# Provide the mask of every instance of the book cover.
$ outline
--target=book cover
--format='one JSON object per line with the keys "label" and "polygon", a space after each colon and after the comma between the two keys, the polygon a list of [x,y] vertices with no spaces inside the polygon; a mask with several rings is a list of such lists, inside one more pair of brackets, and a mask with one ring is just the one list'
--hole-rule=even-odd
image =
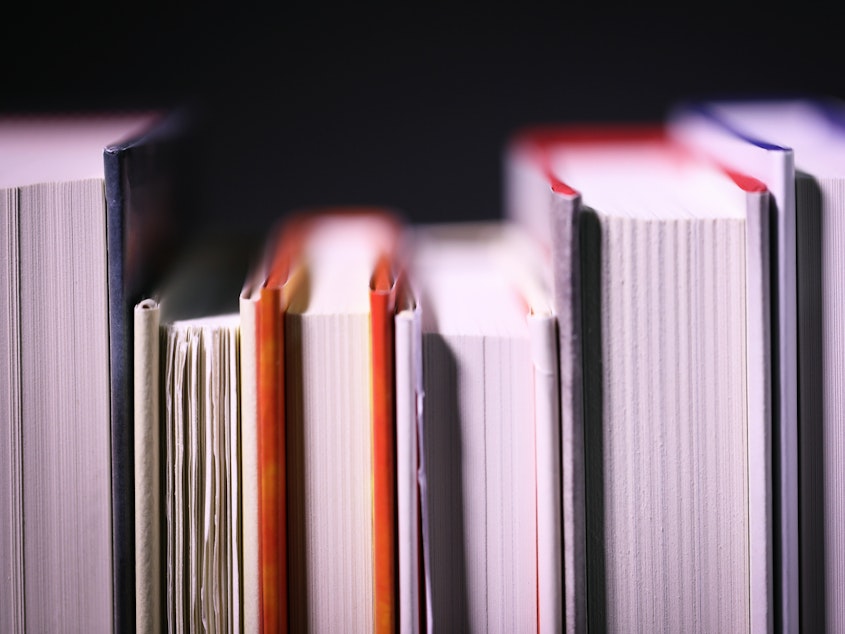
{"label": "book cover", "polygon": [[541,265],[533,243],[513,224],[490,222],[416,226],[411,233],[408,272],[419,298],[424,402],[419,449],[424,472],[419,479],[422,500],[427,628],[433,630],[536,631],[537,627],[553,631],[562,627],[560,547],[560,477],[557,445],[547,443],[559,435],[556,325],[546,271]]}
{"label": "book cover", "polygon": [[254,405],[246,400],[243,424],[246,429],[243,460],[246,490],[255,489],[255,501],[245,499],[245,532],[247,545],[255,532],[256,545],[245,549],[245,577],[246,625],[255,624],[262,632],[288,632],[288,574],[286,433],[285,414],[284,314],[292,287],[296,284],[295,259],[301,235],[294,221],[278,232],[269,243],[262,265],[267,268],[252,273],[241,297],[241,313],[245,352],[243,369],[245,390],[254,396]]}
{"label": "book cover", "polygon": [[[657,126],[578,125],[529,128],[515,135],[505,154],[507,215],[529,228],[548,250],[547,260],[554,273],[555,308],[558,312],[561,360],[564,563],[567,631],[657,625],[661,615],[682,630],[703,595],[714,609],[701,607],[702,618],[725,619],[720,626],[770,632],[773,623],[770,461],[771,424],[769,326],[767,190],[756,180],[726,173],[716,166],[699,163],[691,180],[682,172],[696,163]],[[719,457],[704,445],[687,455],[682,450],[669,460],[655,450],[677,440],[674,436],[722,402],[714,396],[677,396],[696,405],[672,414],[670,409],[682,384],[648,369],[672,366],[680,373],[712,372],[721,354],[740,372],[730,389],[749,386],[736,396],[744,407],[727,414],[748,427],[731,478],[708,462]],[[670,561],[650,549],[648,517],[657,517],[665,538],[683,548],[685,527],[697,514],[687,503],[706,490],[732,492],[718,495],[744,518],[741,531],[721,538],[734,585],[742,594],[726,593],[712,584],[716,571],[682,555]],[[702,310],[712,310],[712,297],[694,297],[700,281],[742,300],[730,305],[734,343],[690,320],[697,309],[683,307],[691,301]],[[708,256],[708,231],[731,233],[732,255]],[[679,604],[661,594],[664,587],[681,588],[702,583],[702,592]],[[669,497],[682,501],[677,509],[656,504],[649,487],[679,487]],[[701,465],[698,479],[675,481],[670,470],[692,460]],[[699,525],[698,542],[706,545],[723,524],[712,517]],[[706,354],[687,357],[682,348],[707,339]],[[725,199],[701,202],[723,190]],[[748,483],[746,495],[734,486],[742,480]],[[658,322],[666,337],[661,340],[653,329]],[[624,559],[637,551],[642,564]],[[627,480],[614,471],[627,464]],[[668,293],[678,297],[659,309]],[[638,533],[628,533],[625,526],[641,526]],[[639,500],[640,507],[626,506],[625,500]],[[644,453],[653,457],[636,466]],[[755,547],[745,554],[749,538]],[[652,469],[669,470],[657,477]],[[631,490],[631,477],[641,484]]]}
{"label": "book cover", "polygon": [[843,517],[836,488],[843,441],[838,431],[843,380],[839,360],[843,346],[838,326],[844,317],[838,303],[843,289],[836,271],[841,267],[842,213],[842,158],[845,154],[845,109],[839,100],[805,95],[792,97],[718,98],[678,104],[668,115],[672,132],[691,148],[725,164],[753,173],[773,191],[773,215],[778,237],[772,293],[778,295],[777,309],[780,375],[778,385],[780,428],[774,454],[779,492],[779,541],[776,561],[779,579],[776,590],[780,606],[776,628],[787,632],[837,630],[845,623],[845,605],[839,598],[843,552],[838,528]]}
{"label": "book cover", "polygon": [[423,529],[427,524],[427,514],[423,506],[425,498],[425,469],[421,447],[424,401],[422,365],[421,308],[406,277],[403,283],[396,283],[397,305],[395,323],[396,458],[397,506],[399,632],[412,633],[430,631],[427,624],[431,622],[430,583],[429,567],[426,563],[429,548]]}
{"label": "book cover", "polygon": [[[21,446],[19,512],[9,516],[28,525],[19,572],[26,579],[18,605],[28,627],[54,629],[59,621],[83,629],[102,629],[101,619],[120,632],[134,630],[134,567],[132,485],[131,293],[145,283],[148,271],[128,263],[165,263],[159,247],[173,221],[187,213],[190,205],[166,205],[189,181],[187,171],[177,170],[162,147],[177,125],[158,113],[91,113],[9,117],[0,122],[2,141],[4,221],[15,239],[10,250],[4,294],[17,296],[8,306],[18,306],[19,323],[4,318],[4,328],[19,344],[19,368],[2,376],[16,396],[8,401],[15,409],[20,431]],[[78,573],[86,579],[81,597],[70,601],[63,594],[81,585],[70,577]],[[53,526],[68,526],[71,535],[60,545],[50,533]],[[109,558],[106,565],[87,548],[88,540],[96,540],[96,550]],[[108,593],[108,608],[99,605],[99,593]],[[44,435],[41,421],[51,421],[51,433]],[[150,220],[155,231],[135,231]],[[62,458],[53,455],[53,443],[59,443]],[[55,612],[55,606],[65,606],[60,618]],[[110,528],[103,535],[101,520]]]}
{"label": "book cover", "polygon": [[704,103],[689,103],[677,105],[667,116],[669,134],[681,144],[729,168],[740,171],[763,182],[770,192],[773,211],[773,234],[775,238],[772,265],[772,323],[777,337],[772,341],[773,362],[777,375],[772,387],[775,407],[773,457],[777,491],[774,500],[774,538],[777,542],[774,558],[775,574],[780,578],[774,587],[775,601],[778,606],[775,628],[790,632],[799,632],[799,534],[798,493],[798,371],[797,292],[795,263],[796,253],[795,176],[794,155],[790,148],[746,134],[720,117]]}
{"label": "book cover", "polygon": [[[318,362],[303,340],[299,329],[308,327],[299,311],[307,315],[314,297],[322,297],[328,306],[333,300],[315,279],[324,262],[307,252],[314,236],[324,235],[326,226],[349,226],[361,251],[363,232],[371,230],[377,236],[386,232],[398,238],[399,224],[391,215],[375,209],[339,208],[298,212],[282,220],[268,239],[263,263],[242,294],[242,317],[254,322],[254,343],[247,334],[243,345],[254,346],[258,516],[259,619],[265,629],[283,631],[318,617],[307,597],[314,586],[330,588],[329,579],[314,577],[320,558],[303,551],[308,541],[322,539],[319,533],[306,531],[302,525],[310,520],[301,514],[321,507],[319,492],[312,497],[310,477],[304,470],[302,451],[320,452],[318,429],[309,427],[310,410],[301,403],[302,375]],[[369,420],[368,425],[371,540],[368,550],[372,559],[372,617],[377,631],[395,631],[399,622],[396,510],[396,432],[394,358],[395,266],[392,247],[388,247],[374,266],[360,291],[366,294],[368,305]],[[329,400],[344,397],[329,390],[324,396]],[[291,430],[287,419],[291,411],[295,417],[295,428]],[[328,608],[322,618],[337,619]],[[294,337],[294,348],[287,350],[289,337]],[[341,360],[351,353],[337,350]],[[349,589],[339,585],[339,596]],[[292,301],[297,309],[289,316]],[[291,546],[291,530],[297,546]],[[290,597],[295,585],[297,599]],[[292,389],[294,402],[288,402]]]}
{"label": "book cover", "polygon": [[399,619],[397,550],[398,544],[396,505],[396,424],[394,358],[395,351],[394,326],[396,307],[396,274],[393,270],[392,254],[384,253],[377,262],[370,283],[370,347],[372,382],[373,520],[373,538],[375,589],[375,632],[390,633],[396,631]]}
{"label": "book cover", "polygon": [[163,277],[182,247],[195,220],[198,201],[195,149],[199,126],[197,114],[187,109],[177,109],[155,116],[140,134],[108,145],[103,152],[107,213],[108,295],[112,480],[112,515],[115,631],[132,632],[135,626],[134,449],[132,378],[132,310]]}

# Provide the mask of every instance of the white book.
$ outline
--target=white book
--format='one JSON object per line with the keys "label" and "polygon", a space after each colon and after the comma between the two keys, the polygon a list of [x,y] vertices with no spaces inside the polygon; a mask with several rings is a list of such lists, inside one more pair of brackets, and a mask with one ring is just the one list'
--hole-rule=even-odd
{"label": "white book", "polygon": [[[130,285],[122,275],[131,258],[123,240],[133,238],[137,245],[151,246],[150,236],[139,230],[149,210],[137,196],[137,173],[126,162],[131,154],[156,150],[143,138],[157,118],[148,115],[3,117],[0,121],[0,375],[0,506],[0,630],[5,632],[74,630],[103,632],[130,626],[135,575],[131,564],[131,499],[130,460],[114,461],[131,456],[128,413],[121,409],[130,390],[128,361],[131,357],[131,341],[122,338],[131,308],[121,302]],[[157,188],[165,166],[155,162],[145,171],[147,201],[163,202]]]}
{"label": "white book", "polygon": [[365,217],[345,219],[337,217],[317,222],[304,239],[302,258],[306,279],[292,295],[285,314],[285,393],[287,453],[290,627],[294,630],[334,631],[338,629],[373,630],[380,616],[376,601],[372,415],[373,417],[369,285],[380,253],[391,252],[393,236],[380,219]]}
{"label": "white book", "polygon": [[[413,378],[413,327],[399,332],[402,350],[411,360],[396,368],[396,271],[393,266],[400,226],[392,211],[374,208],[307,209],[282,219],[264,244],[262,260],[252,269],[240,296],[244,344],[250,348],[244,358],[244,422],[254,427],[244,459],[247,492],[255,478],[255,503],[257,527],[247,529],[245,543],[257,557],[255,573],[247,571],[247,580],[257,576],[257,627],[273,631],[280,628],[325,630],[352,629],[388,631],[414,626],[419,599],[409,594],[412,571],[405,569],[401,592],[409,600],[399,599],[399,551],[397,499],[401,496],[398,471],[406,475],[417,466],[396,455],[396,399],[416,400]],[[417,497],[412,490],[413,500],[404,499],[403,530],[410,535]],[[410,381],[393,390],[398,375]],[[413,429],[413,420],[402,418]]]}
{"label": "white book", "polygon": [[528,129],[515,136],[506,153],[508,217],[529,228],[547,249],[547,265],[554,273],[554,300],[560,333],[565,602],[567,631],[772,631],[772,562],[770,444],[771,423],[768,288],[768,193],[758,181],[728,174],[691,158],[667,142],[660,130],[572,127]]}
{"label": "white book", "polygon": [[422,445],[425,473],[423,490],[430,630],[519,632],[561,629],[559,472],[557,468],[558,401],[557,354],[550,290],[530,240],[516,227],[494,223],[419,226],[412,229],[409,270],[422,310],[422,351],[424,403]]}
{"label": "white book", "polygon": [[773,233],[776,237],[773,265],[773,323],[777,324],[776,340],[776,376],[773,384],[777,435],[774,456],[779,513],[775,519],[778,538],[775,566],[778,613],[776,619],[785,632],[799,632],[799,598],[798,423],[798,349],[796,268],[790,264],[796,260],[795,170],[793,152],[789,147],[777,145],[768,140],[748,136],[714,111],[687,104],[677,108],[667,116],[669,132],[678,142],[710,159],[759,179],[770,190],[773,210]]}
{"label": "white book", "polygon": [[430,603],[431,588],[426,585],[430,578],[421,574],[425,570],[422,528],[424,518],[421,493],[425,488],[425,470],[421,454],[421,445],[424,395],[422,367],[421,308],[410,291],[404,298],[400,297],[395,322],[396,461],[399,610],[400,617],[399,631],[405,634],[414,634],[423,631],[423,625],[431,622]]}
{"label": "white book", "polygon": [[840,423],[845,413],[845,379],[841,362],[845,347],[841,326],[845,316],[840,298],[845,290],[840,272],[843,265],[842,242],[845,238],[845,108],[841,102],[822,99],[772,99],[719,100],[682,104],[671,115],[672,132],[684,143],[727,164],[753,172],[772,189],[780,237],[778,245],[781,340],[781,440],[780,444],[781,496],[781,622],[783,631],[838,631],[845,628],[845,602],[840,591],[845,581],[845,535],[841,528],[845,519],[845,510],[837,483],[842,479],[845,442]]}

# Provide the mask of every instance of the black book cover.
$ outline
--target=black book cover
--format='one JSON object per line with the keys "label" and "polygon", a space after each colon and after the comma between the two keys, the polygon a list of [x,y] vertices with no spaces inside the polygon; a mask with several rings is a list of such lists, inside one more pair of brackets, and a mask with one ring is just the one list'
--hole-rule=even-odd
{"label": "black book cover", "polygon": [[198,180],[197,145],[199,125],[196,113],[186,108],[168,113],[144,134],[104,149],[105,186],[107,206],[107,228],[109,307],[109,336],[111,387],[112,533],[114,632],[135,632],[134,460],[132,367],[132,309],[165,273],[198,218],[196,211],[199,199],[195,187]]}

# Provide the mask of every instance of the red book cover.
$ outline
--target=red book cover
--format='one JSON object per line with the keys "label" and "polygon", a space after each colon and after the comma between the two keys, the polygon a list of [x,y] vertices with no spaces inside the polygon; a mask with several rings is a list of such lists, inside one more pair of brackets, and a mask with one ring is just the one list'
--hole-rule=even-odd
{"label": "red book cover", "polygon": [[374,560],[375,574],[375,632],[391,633],[397,629],[397,546],[395,442],[394,369],[394,317],[396,301],[394,278],[389,257],[385,255],[379,261],[370,283],[372,400],[373,495]]}
{"label": "red book cover", "polygon": [[[306,278],[303,254],[311,234],[320,222],[331,222],[333,217],[367,216],[385,224],[398,241],[400,223],[388,212],[367,208],[328,208],[297,213],[282,221],[268,244],[265,279],[258,290],[255,315],[256,339],[256,387],[258,407],[257,435],[260,600],[259,605],[261,630],[265,632],[286,632],[290,628],[289,609],[292,559],[289,550],[289,487],[297,484],[286,480],[292,477],[287,464],[285,373],[296,372],[296,368],[285,368],[285,316],[289,302],[300,286],[299,280]],[[394,348],[395,278],[392,252],[380,252],[368,289],[370,310],[371,431],[372,461],[371,481],[372,491],[374,629],[379,632],[395,632],[398,624],[398,599],[394,381]]]}

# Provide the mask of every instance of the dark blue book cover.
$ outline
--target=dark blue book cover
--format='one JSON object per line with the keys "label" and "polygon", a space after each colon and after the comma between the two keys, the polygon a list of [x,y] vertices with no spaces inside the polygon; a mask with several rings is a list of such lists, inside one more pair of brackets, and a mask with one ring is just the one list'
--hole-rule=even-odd
{"label": "dark blue book cover", "polygon": [[167,113],[142,135],[104,149],[104,157],[107,221],[109,304],[109,339],[111,374],[112,531],[114,632],[135,631],[134,456],[133,434],[132,345],[132,309],[164,274],[178,252],[195,219],[198,200],[194,186],[197,182],[198,168],[196,153],[199,126],[197,113],[184,109]]}

